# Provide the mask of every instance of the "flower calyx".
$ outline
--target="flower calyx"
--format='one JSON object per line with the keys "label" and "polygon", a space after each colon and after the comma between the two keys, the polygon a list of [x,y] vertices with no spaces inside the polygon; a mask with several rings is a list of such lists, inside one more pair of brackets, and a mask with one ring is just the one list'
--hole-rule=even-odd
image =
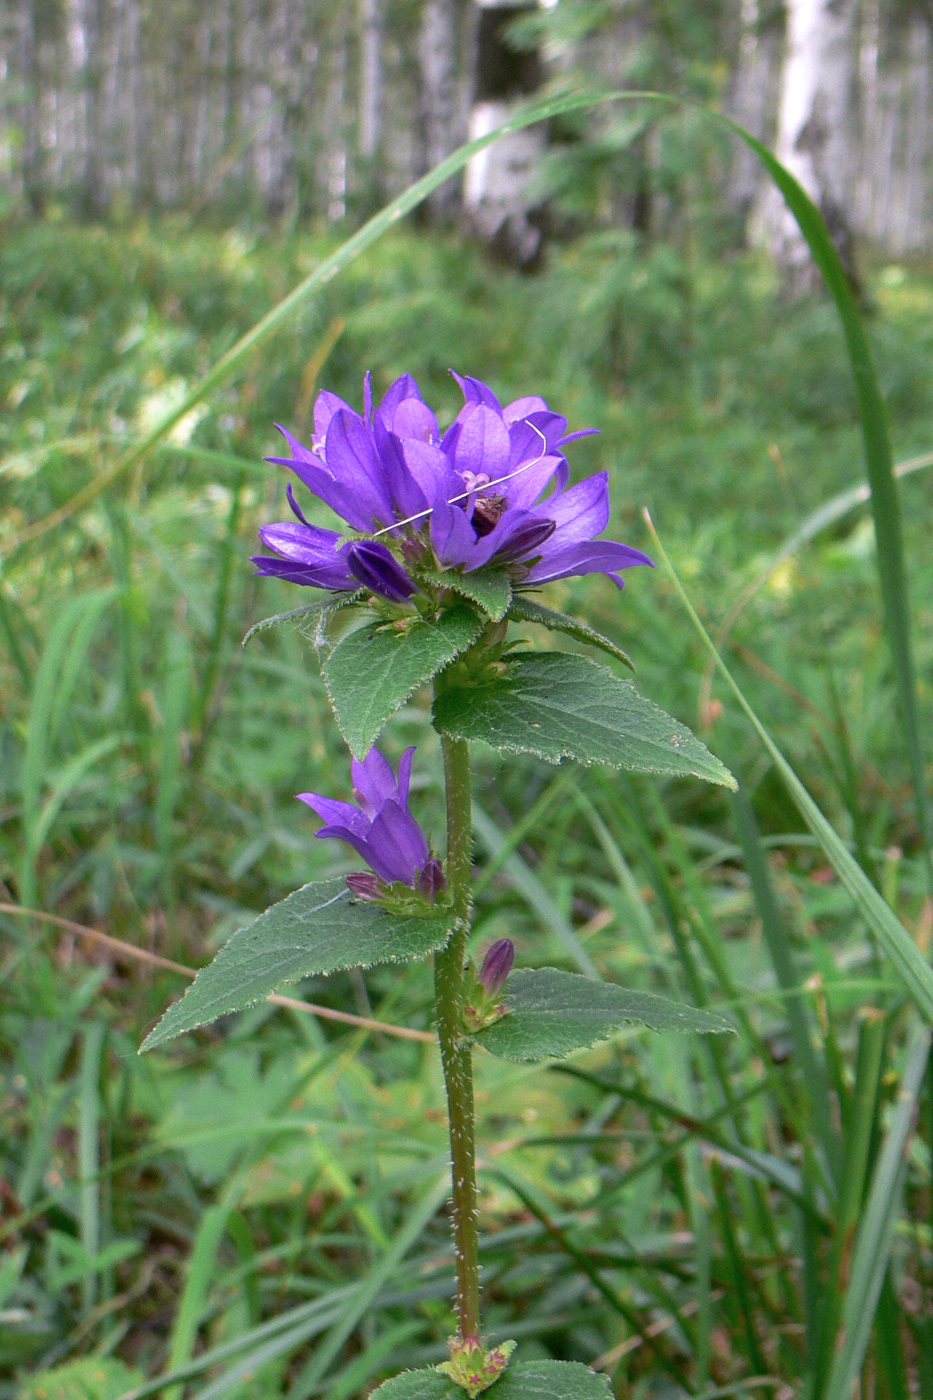
{"label": "flower calyx", "polygon": [[514,945],[510,939],[504,938],[491,945],[485,955],[479,972],[471,965],[467,972],[462,1017],[464,1028],[468,1033],[475,1033],[497,1022],[507,1013],[507,1006],[498,999],[511,971],[514,958]]}
{"label": "flower calyx", "polygon": [[446,884],[442,863],[432,856],[425,864],[413,888],[400,881],[388,883],[371,872],[354,872],[346,875],[346,883],[353,899],[380,904],[391,912],[399,915],[422,916],[435,906],[449,903],[446,894]]}
{"label": "flower calyx", "polygon": [[506,1369],[509,1358],[517,1343],[511,1340],[503,1342],[497,1347],[488,1349],[476,1335],[464,1338],[452,1337],[447,1341],[451,1353],[450,1360],[437,1366],[437,1370],[445,1373],[470,1396],[471,1400],[494,1384]]}

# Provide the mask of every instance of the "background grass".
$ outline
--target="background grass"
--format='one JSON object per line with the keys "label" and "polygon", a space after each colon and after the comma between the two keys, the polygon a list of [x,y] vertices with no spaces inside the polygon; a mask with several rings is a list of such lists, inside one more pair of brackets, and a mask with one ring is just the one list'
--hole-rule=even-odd
{"label": "background grass", "polygon": [[[238,640],[258,617],[298,605],[297,589],[253,578],[246,560],[261,521],[284,517],[284,482],[261,458],[277,448],[273,420],[306,433],[316,384],[359,404],[364,367],[380,389],[409,369],[445,417],[460,397],[446,370],[473,372],[505,397],[540,391],[577,426],[603,434],[572,450],[576,474],[607,466],[613,481],[614,535],[647,546],[640,508],[647,505],[692,596],[714,629],[761,576],[781,544],[829,499],[864,479],[851,378],[828,301],[783,306],[767,265],[640,246],[625,233],[591,235],[557,251],[535,279],[495,269],[457,240],[396,230],[345,271],[164,444],[64,525],[26,544],[28,525],[63,507],[176,402],[202,374],[337,243],[318,237],[206,233],[177,221],[109,229],[55,224],[9,229],[0,253],[0,800],[3,874],[11,903],[48,910],[194,967],[250,914],[306,880],[347,869],[339,850],[314,841],[292,795],[306,787],[339,794],[348,781],[313,654],[297,628],[262,634],[243,653]],[[604,976],[714,1006],[731,1015],[740,1033],[732,1045],[632,1035],[554,1071],[480,1060],[487,1321],[495,1337],[516,1336],[525,1354],[595,1361],[611,1374],[617,1395],[846,1385],[832,1370],[847,1290],[873,1288],[868,1247],[855,1233],[888,1204],[890,1267],[878,1216],[878,1325],[864,1359],[863,1384],[883,1395],[933,1394],[930,1129],[896,1106],[895,1089],[922,1059],[891,972],[729,693],[707,679],[705,655],[665,575],[634,573],[620,596],[606,580],[564,581],[549,590],[549,601],[598,625],[637,661],[639,689],[701,730],[746,792],[736,803],[699,785],[575,771],[478,754],[479,943],[509,934],[522,960],[572,966],[568,930]],[[445,1161],[443,1091],[431,1049],[263,1007],[138,1061],[135,1045],[180,981],[112,957],[77,934],[3,913],[0,1364],[7,1394],[116,1396],[160,1375],[146,1393],[357,1397],[398,1366],[440,1360],[450,1326],[450,1257],[437,1183]],[[780,563],[731,627],[727,651],[745,693],[846,843],[926,953],[933,926],[889,653],[883,635],[873,536],[863,505]],[[933,390],[929,374],[933,283],[916,271],[877,268],[869,326],[898,456],[903,461],[933,448]],[[431,1001],[426,967],[331,978],[303,988],[312,1001],[426,1028]],[[930,480],[921,468],[903,480],[907,555],[923,730],[930,731]],[[439,836],[443,812],[434,741],[422,697],[398,716],[387,745],[419,744],[417,810]]]}

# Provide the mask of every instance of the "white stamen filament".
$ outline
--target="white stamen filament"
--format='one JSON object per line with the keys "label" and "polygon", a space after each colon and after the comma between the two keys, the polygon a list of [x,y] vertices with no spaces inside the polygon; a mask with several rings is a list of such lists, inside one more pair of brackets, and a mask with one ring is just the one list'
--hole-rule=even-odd
{"label": "white stamen filament", "polygon": [[[467,499],[479,490],[485,492],[516,477],[541,462],[547,454],[547,443],[543,433],[533,424],[527,424],[540,437],[543,447],[537,458],[525,463],[513,472],[501,478],[478,485],[475,478],[472,488],[448,500],[447,504],[453,504]],[[432,507],[382,528],[369,538],[376,539],[403,526],[428,517],[434,512]]]}

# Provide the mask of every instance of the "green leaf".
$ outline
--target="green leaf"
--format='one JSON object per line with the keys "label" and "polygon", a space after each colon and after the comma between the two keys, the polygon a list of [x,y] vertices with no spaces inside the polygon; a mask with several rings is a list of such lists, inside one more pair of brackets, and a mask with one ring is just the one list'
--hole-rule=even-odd
{"label": "green leaf", "polygon": [[450,688],[435,700],[434,727],[459,739],[482,740],[498,750],[531,752],[555,764],[565,755],[588,763],[602,763],[631,770],[694,776],[735,789],[734,777],[685,726],[639,695],[630,682],[586,658],[564,653],[522,655],[510,660],[506,673],[484,684]]}
{"label": "green leaf", "polygon": [[340,729],[355,757],[363,759],[389,717],[410,698],[411,694],[474,642],[484,624],[475,612],[465,606],[457,606],[430,623],[419,618],[406,622],[404,631],[394,624],[375,623],[359,628],[342,639],[331,652],[323,668],[325,685]]}
{"label": "green leaf", "polygon": [[611,1037],[627,1024],[638,1023],[656,1031],[672,1030],[707,1033],[731,1032],[734,1027],[718,1016],[650,994],[547,967],[514,972],[508,981],[505,1002],[508,1010],[501,1020],[475,1034],[473,1040],[490,1052],[507,1060],[532,1061],[563,1056]]}
{"label": "green leaf", "polygon": [[510,620],[537,623],[549,629],[562,632],[578,640],[600,649],[618,659],[634,671],[634,664],[625,652],[609,639],[584,622],[569,615],[546,607],[524,594],[518,594],[513,599],[509,612]]}
{"label": "green leaf", "polygon": [[359,600],[362,596],[362,591],[340,595],[330,593],[307,604],[263,619],[252,626],[242,639],[241,647],[245,647],[254,636],[281,624],[304,619],[315,619],[319,625],[335,612]]}
{"label": "green leaf", "polygon": [[448,588],[478,604],[494,622],[505,617],[512,599],[511,579],[507,571],[500,568],[488,567],[470,572],[446,571],[429,572],[421,575],[427,583]]}
{"label": "green leaf", "polygon": [[445,943],[455,922],[451,909],[441,906],[422,916],[392,913],[378,904],[353,899],[342,877],[308,884],[265,911],[253,923],[235,933],[210,964],[201,970],[183,997],[170,1007],[140,1048],[147,1051],[183,1033],[258,1002],[285,984],[313,975],[330,973],[340,969],[421,958]]}
{"label": "green leaf", "polygon": [[[612,1400],[608,1379],[580,1363],[539,1360],[522,1362],[508,1368],[504,1375],[482,1394],[491,1400]],[[436,1369],[404,1372],[384,1383],[374,1393],[371,1400],[462,1400],[467,1392]]]}

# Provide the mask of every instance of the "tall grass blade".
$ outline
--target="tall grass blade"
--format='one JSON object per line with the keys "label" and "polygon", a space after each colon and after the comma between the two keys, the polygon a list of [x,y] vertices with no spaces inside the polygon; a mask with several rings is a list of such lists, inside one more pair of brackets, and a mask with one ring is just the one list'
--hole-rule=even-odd
{"label": "tall grass blade", "polygon": [[[225,1188],[221,1201],[207,1209],[201,1218],[187,1267],[184,1287],[175,1317],[170,1346],[168,1364],[169,1371],[176,1371],[192,1358],[209,1290],[216,1271],[218,1250],[240,1189],[239,1177],[235,1177]],[[165,1387],[163,1400],[181,1400],[182,1385]]]}
{"label": "tall grass blade", "polygon": [[878,1302],[888,1265],[895,1227],[900,1210],[903,1181],[906,1168],[905,1154],[917,1099],[930,1051],[931,1032],[915,1024],[911,1032],[905,1054],[905,1066],[888,1133],[874,1171],[870,1189],[855,1241],[847,1290],[843,1306],[842,1329],[825,1392],[825,1400],[849,1400],[865,1357]]}
{"label": "tall grass blade", "polygon": [[[556,935],[570,958],[582,974],[599,980],[599,972],[571,926],[554,900],[528,865],[516,851],[512,850],[501,862],[501,867],[515,888],[520,892],[546,928]],[[474,802],[473,813],[474,832],[493,860],[498,862],[508,839],[491,818]]]}
{"label": "tall grass blade", "polygon": [[796,180],[763,144],[737,126],[732,128],[754,150],[774,180],[798,224],[837,307],[853,373],[870,490],[885,627],[892,656],[913,781],[918,823],[925,847],[927,878],[933,892],[933,863],[929,849],[933,842],[916,700],[916,678],[912,653],[909,596],[900,508],[886,413],[869,345],[856,301],[826,226],[816,206]]}
{"label": "tall grass blade", "polygon": [[[104,1041],[106,1028],[104,1022],[92,1022],[85,1027],[81,1055],[79,1094],[79,1162],[80,1166],[79,1211],[81,1241],[89,1257],[96,1255],[101,1247],[101,1220],[100,1216],[101,1188],[98,1179],[100,1168],[100,1082]],[[82,1305],[88,1312],[97,1300],[96,1276],[89,1271],[82,1280]]]}
{"label": "tall grass blade", "polygon": [[161,699],[162,734],[159,749],[158,780],[154,812],[155,836],[158,849],[167,871],[170,864],[174,842],[173,820],[183,787],[183,763],[188,745],[187,727],[189,719],[191,676],[191,652],[189,636],[177,623],[169,632],[165,652],[165,671]]}
{"label": "tall grass blade", "polygon": [[[411,1210],[386,1251],[360,1282],[356,1296],[338,1323],[315,1351],[288,1393],[289,1400],[307,1400],[314,1394],[342,1347],[371,1305],[393,1271],[417,1241],[449,1193],[449,1177],[446,1170],[441,1178],[436,1180]],[[200,1395],[199,1400],[209,1400],[210,1391]]]}
{"label": "tall grass blade", "polygon": [[[19,874],[21,903],[30,906],[36,904],[36,880],[35,861],[52,821],[40,806],[43,788],[49,779],[49,770],[56,741],[68,715],[75,688],[96,628],[105,609],[115,595],[113,587],[92,591],[71,599],[64,605],[50,631],[32,689],[24,755],[20,778],[23,832],[23,855]],[[57,787],[61,790],[63,785],[60,777]]]}
{"label": "tall grass blade", "polygon": [[647,523],[657,550],[694,625],[708,650],[715,659],[737,700],[763,742],[795,803],[860,912],[876,935],[905,986],[926,1017],[933,1023],[933,969],[921,953],[908,932],[869,880],[798,778],[749,703],[720,655],[691,603],[646,511]]}
{"label": "tall grass blade", "polygon": [[814,1051],[812,1025],[803,996],[802,981],[796,968],[791,946],[773,887],[753,810],[742,789],[730,796],[734,825],[743,853],[755,903],[761,922],[763,934],[779,985],[787,995],[784,1002],[802,1085],[810,1104],[812,1117],[831,1177],[838,1183],[840,1170],[839,1144],[833,1122],[828,1080],[825,1067]]}

